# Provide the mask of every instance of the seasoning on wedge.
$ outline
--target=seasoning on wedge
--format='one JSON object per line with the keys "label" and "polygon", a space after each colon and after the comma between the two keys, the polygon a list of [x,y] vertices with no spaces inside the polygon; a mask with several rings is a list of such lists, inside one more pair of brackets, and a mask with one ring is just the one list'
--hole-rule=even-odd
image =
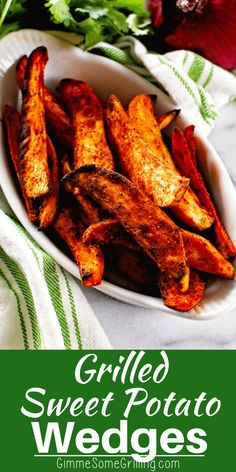
{"label": "seasoning on wedge", "polygon": [[[137,130],[150,148],[162,163],[171,169],[174,174],[180,176],[169,151],[163,140],[160,128],[157,122],[154,113],[154,108],[156,100],[156,96],[144,94],[139,94],[133,98],[128,107],[129,116]],[[204,230],[210,227],[213,222],[213,217],[208,213],[206,209],[202,207],[199,200],[189,187],[179,203],[171,207],[172,214],[191,228],[197,230]]]}
{"label": "seasoning on wedge", "polygon": [[234,279],[234,268],[232,264],[215,248],[211,242],[199,235],[185,230],[181,230],[182,235],[186,254],[186,258],[188,263],[190,267],[201,271],[213,274],[229,279]]}
{"label": "seasoning on wedge", "polygon": [[44,69],[48,59],[47,51],[45,47],[39,47],[32,52],[28,60],[25,75],[25,87],[23,96],[22,115],[21,145],[20,148],[20,161],[21,177],[27,198],[35,198],[43,196],[49,191],[50,183],[50,174],[47,157],[47,146],[45,118],[44,99]]}
{"label": "seasoning on wedge", "polygon": [[197,272],[191,270],[190,273],[189,290],[185,293],[181,293],[178,288],[177,284],[172,281],[171,282],[166,278],[164,274],[161,274],[159,278],[159,285],[164,304],[165,305],[170,308],[183,312],[189,311],[201,301],[204,293],[204,283],[201,279]]}
{"label": "seasoning on wedge", "polygon": [[120,174],[90,165],[77,169],[70,174],[64,177],[63,181],[68,181],[86,190],[87,193],[106,210],[110,212],[116,218],[120,221],[126,230],[143,249],[145,253],[151,257],[156,263],[160,271],[165,273],[167,278],[175,280],[180,290],[185,292],[188,288],[188,282],[189,272],[186,263],[185,254],[182,237],[178,228],[171,219],[132,183],[126,178]]}
{"label": "seasoning on wedge", "polygon": [[93,244],[103,245],[107,245],[116,246],[131,250],[134,252],[139,253],[141,252],[141,248],[129,235],[124,228],[117,219],[113,218],[109,218],[90,225],[83,234],[83,242],[89,242]]}
{"label": "seasoning on wedge", "polygon": [[[69,182],[65,182],[64,187],[65,191],[73,194],[79,205],[83,210],[83,217],[85,225],[92,225],[100,221],[100,212],[98,207],[85,193],[81,188],[75,187]],[[67,153],[61,159],[61,167],[62,175],[64,176],[70,173],[72,169],[71,169]]]}
{"label": "seasoning on wedge", "polygon": [[[58,140],[59,143],[68,148],[73,148],[73,132],[71,123],[69,118],[56,96],[46,87],[44,87],[44,101],[46,118],[47,126],[49,129],[49,133]],[[27,56],[25,55],[19,59],[17,66],[16,71],[18,85],[23,93],[25,86],[25,73],[28,60]]]}
{"label": "seasoning on wedge", "polygon": [[89,244],[84,244],[82,241],[82,235],[85,228],[80,220],[76,221],[75,214],[71,207],[64,206],[59,212],[57,217],[53,225],[53,227],[62,239],[66,242],[79,268],[81,280],[84,286],[92,286],[99,285],[102,280],[104,268],[104,257],[100,247]]}
{"label": "seasoning on wedge", "polygon": [[155,115],[155,118],[160,130],[161,130],[167,127],[176,119],[180,112],[180,109],[175,109],[177,110],[172,110],[163,114],[159,114]]}
{"label": "seasoning on wedge", "polygon": [[48,194],[43,197],[39,209],[39,229],[43,230],[52,225],[58,210],[59,196],[59,191],[60,187],[59,182],[59,176],[58,161],[54,146],[50,138],[47,136],[47,147],[48,159],[50,170],[50,190]]}
{"label": "seasoning on wedge", "polygon": [[59,85],[59,91],[62,99],[71,116],[73,128],[74,136],[73,146],[74,150],[74,169],[83,165],[92,164],[112,170],[114,169],[114,162],[112,154],[107,144],[104,126],[103,110],[102,106],[95,93],[87,83],[71,79],[63,79]]}
{"label": "seasoning on wedge", "polygon": [[177,175],[174,175],[172,171],[161,162],[158,157],[149,147],[137,131],[118,98],[114,94],[108,99],[107,114],[107,123],[108,131],[111,143],[117,153],[119,166],[128,178],[142,191],[154,201],[157,205],[162,207],[174,205],[179,202],[185,193],[189,184],[189,180]]}
{"label": "seasoning on wedge", "polygon": [[[212,243],[203,237],[197,234],[181,229],[186,256],[187,263],[192,268],[200,271],[217,275],[229,279],[234,279],[234,266],[214,247]],[[140,246],[129,236],[123,226],[116,220],[109,219],[93,224],[87,228],[83,235],[83,241],[99,245],[104,244],[114,246],[118,246],[132,250],[133,252],[140,253],[142,250]]]}
{"label": "seasoning on wedge", "polygon": [[216,246],[225,258],[235,257],[236,253],[236,249],[233,243],[225,229],[218,213],[211,197],[207,189],[204,179],[198,169],[195,161],[191,157],[191,153],[188,147],[188,145],[183,132],[179,128],[175,128],[172,135],[172,152],[175,163],[181,173],[189,178],[191,186],[202,204],[214,219],[213,227],[215,235]]}
{"label": "seasoning on wedge", "polygon": [[21,190],[24,199],[25,205],[29,219],[32,223],[36,223],[38,218],[38,211],[33,200],[27,197],[25,191],[24,187],[22,184],[20,172],[20,161],[19,157],[20,151],[20,143],[21,121],[21,117],[18,111],[14,108],[9,105],[5,105],[4,110],[4,121],[9,151],[9,153],[13,163],[18,180]]}

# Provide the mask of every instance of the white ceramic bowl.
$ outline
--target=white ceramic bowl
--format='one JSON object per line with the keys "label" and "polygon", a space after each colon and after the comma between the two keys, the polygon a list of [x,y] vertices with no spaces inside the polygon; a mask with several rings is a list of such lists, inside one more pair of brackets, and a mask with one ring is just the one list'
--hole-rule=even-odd
{"label": "white ceramic bowl", "polygon": [[[100,98],[104,100],[112,93],[117,94],[124,104],[128,103],[133,96],[141,92],[146,92],[158,95],[158,111],[163,112],[175,108],[175,104],[156,87],[126,68],[108,59],[85,52],[64,41],[46,33],[34,30],[22,30],[9,35],[0,42],[0,103],[1,111],[4,104],[19,105],[20,97],[16,83],[15,70],[15,63],[24,54],[28,54],[36,47],[42,45],[47,47],[49,54],[49,61],[46,68],[45,81],[48,87],[54,89],[60,79],[69,77],[86,81],[92,86]],[[117,299],[134,305],[151,308],[192,319],[205,320],[232,309],[236,304],[236,282],[222,279],[213,279],[208,284],[202,302],[190,312],[182,314],[165,307],[161,299],[133,292],[106,281],[102,282],[96,289]],[[226,170],[221,160],[210,144],[205,138],[198,134],[198,144],[201,149],[201,158],[204,163],[204,175],[208,182],[224,223],[232,239],[236,244],[236,220],[235,211],[236,195],[234,187]],[[76,264],[68,257],[44,234],[38,231],[29,221],[21,199],[17,191],[7,158],[3,134],[1,126],[0,133],[0,183],[4,193],[11,207],[23,225],[43,249],[49,253],[58,263],[75,277],[79,278],[79,273]],[[187,118],[182,111],[178,119],[178,125],[182,127],[189,123]]]}

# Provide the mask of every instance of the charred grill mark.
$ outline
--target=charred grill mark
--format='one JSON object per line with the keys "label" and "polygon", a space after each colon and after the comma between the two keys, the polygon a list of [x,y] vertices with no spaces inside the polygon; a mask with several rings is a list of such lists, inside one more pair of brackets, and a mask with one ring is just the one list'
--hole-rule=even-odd
{"label": "charred grill mark", "polygon": [[182,283],[182,279],[187,273],[187,269],[185,259],[185,255],[182,237],[178,228],[163,211],[155,205],[126,178],[118,173],[93,166],[84,166],[67,175],[66,179],[70,181],[75,185],[81,186],[102,206],[121,222],[122,225],[126,230],[152,259],[156,262],[160,270],[164,270],[178,282]]}

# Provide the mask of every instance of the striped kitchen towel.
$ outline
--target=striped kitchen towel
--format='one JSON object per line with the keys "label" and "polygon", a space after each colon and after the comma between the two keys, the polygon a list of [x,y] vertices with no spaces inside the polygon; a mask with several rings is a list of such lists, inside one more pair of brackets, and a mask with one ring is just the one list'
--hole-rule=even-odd
{"label": "striped kitchen towel", "polygon": [[199,55],[190,51],[183,50],[170,52],[163,55],[148,51],[144,45],[134,37],[128,36],[122,37],[113,45],[103,42],[96,44],[92,49],[98,50],[111,59],[129,68],[153,83],[172,98],[177,107],[183,109],[190,122],[194,123],[199,130],[206,135],[210,133],[219,109],[236,98],[236,76],[213,64]]}
{"label": "striped kitchen towel", "polygon": [[[105,349],[111,346],[86,300],[79,284],[36,244],[22,227],[11,212],[2,194],[0,192],[0,349]],[[216,66],[194,53],[185,51],[177,51],[162,55],[148,51],[142,43],[133,37],[123,37],[114,45],[101,42],[91,52],[99,50],[108,57],[131,69],[156,85],[172,98],[177,107],[183,108],[190,121],[205,134],[209,134],[217,115],[217,110],[236,96],[236,78],[231,74]],[[63,39],[81,46],[81,37],[71,33],[63,33]],[[61,35],[58,31],[53,35]]]}
{"label": "striped kitchen towel", "polygon": [[106,349],[111,347],[102,328],[93,313],[78,283],[47,254],[43,251],[18,222],[12,213],[0,189],[0,324],[0,349]]}

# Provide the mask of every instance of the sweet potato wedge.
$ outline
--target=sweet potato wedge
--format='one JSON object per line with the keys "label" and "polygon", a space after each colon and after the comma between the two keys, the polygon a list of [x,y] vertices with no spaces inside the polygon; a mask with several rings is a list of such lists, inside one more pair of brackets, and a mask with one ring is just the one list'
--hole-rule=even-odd
{"label": "sweet potato wedge", "polygon": [[50,134],[58,140],[58,142],[68,149],[73,148],[73,128],[69,117],[59,102],[57,98],[49,89],[45,87],[44,92],[44,98],[46,117],[46,121]]}
{"label": "sweet potato wedge", "polygon": [[107,123],[108,131],[111,143],[117,153],[119,166],[128,178],[142,191],[161,207],[174,205],[180,201],[187,189],[190,180],[173,174],[173,172],[162,163],[156,154],[155,155],[137,131],[118,98],[114,94],[108,99],[107,114]]}
{"label": "sweet potato wedge", "polygon": [[[58,140],[59,143],[68,148],[73,148],[73,131],[71,123],[69,118],[65,111],[62,107],[57,98],[47,87],[44,87],[44,101],[46,117],[47,126],[49,129],[49,133]],[[19,88],[23,91],[24,89],[25,73],[28,60],[27,56],[23,55],[18,62],[16,69],[17,80]]]}
{"label": "sweet potato wedge", "polygon": [[26,68],[28,63],[28,59],[27,55],[23,55],[18,62],[16,66],[16,72],[17,82],[20,89],[23,92],[25,88],[25,76]]}
{"label": "sweet potato wedge", "polygon": [[157,279],[158,275],[158,270],[156,264],[149,258],[143,253],[138,253],[123,247],[112,247],[112,254],[110,258],[112,265],[118,268],[118,270],[124,274],[126,278],[136,285],[138,285],[140,290],[150,291],[151,288],[156,293],[158,293]]}
{"label": "sweet potato wedge", "polygon": [[47,157],[46,126],[45,120],[44,97],[44,69],[48,59],[47,51],[45,47],[39,47],[32,52],[28,60],[25,76],[25,91],[23,96],[22,115],[22,129],[21,136],[20,159],[21,177],[24,187],[27,198],[35,198],[43,196],[49,191],[50,181],[50,175]]}
{"label": "sweet potato wedge", "polygon": [[127,231],[143,249],[145,253],[153,259],[161,272],[165,272],[167,278],[175,280],[180,290],[185,291],[188,289],[188,279],[189,275],[186,263],[185,254],[182,237],[178,228],[166,214],[145,195],[135,187],[135,185],[126,178],[120,174],[91,165],[82,167],[74,171],[62,180],[72,182],[75,186],[83,187],[87,193],[106,210],[119,220]]}
{"label": "sweet potato wedge", "polygon": [[82,239],[84,243],[90,243],[100,245],[109,245],[116,246],[128,249],[134,251],[132,252],[140,253],[141,249],[139,245],[132,239],[119,222],[119,221],[114,218],[108,218],[110,219],[103,220],[89,226],[85,231],[83,235]]}
{"label": "sweet potato wedge", "polygon": [[186,258],[188,263],[190,267],[201,271],[213,274],[229,279],[234,279],[234,267],[208,240],[199,235],[189,232],[185,230],[181,230],[182,235],[186,254]]}
{"label": "sweet potato wedge", "polygon": [[19,159],[20,151],[20,144],[21,122],[21,117],[18,111],[9,105],[5,105],[4,112],[4,122],[9,150],[9,153],[13,163],[17,177],[21,190],[27,212],[29,218],[32,223],[36,223],[38,218],[38,211],[32,199],[26,196],[24,186],[22,185],[20,171],[20,157]]}
{"label": "sweet potato wedge", "polygon": [[59,180],[59,176],[58,161],[54,146],[50,138],[47,135],[47,147],[48,159],[50,171],[50,189],[49,193],[45,196],[43,198],[39,208],[39,229],[43,230],[52,225],[56,215],[58,209],[59,197],[59,187],[60,189]]}
{"label": "sweet potato wedge", "polygon": [[[217,275],[229,279],[234,279],[234,266],[222,256],[222,255],[208,240],[197,234],[181,229],[187,262],[190,267],[200,271]],[[111,245],[125,248],[137,253],[142,251],[140,247],[131,237],[127,237],[127,233],[120,223],[113,219],[108,219],[97,223],[88,227],[83,235],[83,242],[89,242],[95,244],[100,244]]]}
{"label": "sweet potato wedge", "polygon": [[74,169],[83,165],[90,164],[94,164],[100,167],[112,170],[114,169],[114,162],[113,157],[106,140],[104,125],[103,110],[102,106],[93,90],[87,83],[70,79],[63,79],[59,85],[59,89],[62,99],[70,114],[72,120],[74,135]]}
{"label": "sweet potato wedge", "polygon": [[[135,97],[129,104],[129,115],[137,130],[151,149],[158,157],[161,162],[170,168],[175,175],[180,175],[176,168],[170,153],[163,140],[161,132],[154,115],[154,108],[156,97],[152,95],[140,94]],[[210,227],[213,223],[213,219],[201,205],[198,199],[191,189],[187,189],[186,193],[178,204],[171,207],[171,211],[179,220],[183,222],[191,228],[197,230],[204,230]]]}
{"label": "sweet potato wedge", "polygon": [[178,288],[176,284],[172,281],[171,282],[165,278],[164,274],[161,274],[159,278],[159,285],[164,303],[166,306],[175,310],[183,312],[189,311],[201,301],[204,293],[204,282],[200,278],[197,272],[191,270],[190,273],[189,290],[185,293],[181,293]]}
{"label": "sweet potato wedge", "polygon": [[[64,188],[67,192],[72,193],[79,204],[83,211],[83,220],[86,225],[92,225],[98,223],[100,220],[100,213],[99,209],[93,201],[86,195],[82,189],[75,187],[69,182],[64,182]],[[70,173],[71,169],[67,153],[61,158],[61,168],[63,176]]]}
{"label": "sweet potato wedge", "polygon": [[155,118],[160,130],[161,130],[169,126],[177,117],[180,112],[179,108],[175,110],[172,110],[164,114],[161,114],[155,115]]}
{"label": "sweet potato wedge", "polygon": [[197,165],[197,161],[196,157],[197,153],[196,143],[194,135],[194,131],[195,127],[194,125],[188,125],[183,131],[183,133],[187,143],[187,145],[191,154],[191,158],[194,163],[194,165]]}
{"label": "sweet potato wedge", "polygon": [[162,138],[161,132],[154,114],[154,109],[157,97],[154,95],[150,95],[142,93],[134,97],[129,104],[128,108],[128,112],[130,119],[137,130],[159,160],[170,169],[176,172],[176,168],[174,164],[170,153]]}
{"label": "sweet potato wedge", "polygon": [[67,244],[79,268],[82,285],[87,286],[92,286],[99,285],[102,280],[104,268],[104,257],[100,247],[89,244],[84,244],[82,241],[82,235],[85,228],[80,221],[75,221],[75,215],[71,207],[63,207],[60,211],[53,225],[53,227],[59,235]]}
{"label": "sweet potato wedge", "polygon": [[191,187],[198,197],[200,202],[207,210],[214,219],[213,227],[215,236],[215,240],[216,246],[225,258],[235,257],[236,253],[236,249],[232,241],[226,231],[207,188],[202,175],[191,157],[191,153],[188,147],[187,142],[182,131],[178,128],[175,128],[172,135],[172,151],[174,160],[177,167],[182,174],[190,178]]}

